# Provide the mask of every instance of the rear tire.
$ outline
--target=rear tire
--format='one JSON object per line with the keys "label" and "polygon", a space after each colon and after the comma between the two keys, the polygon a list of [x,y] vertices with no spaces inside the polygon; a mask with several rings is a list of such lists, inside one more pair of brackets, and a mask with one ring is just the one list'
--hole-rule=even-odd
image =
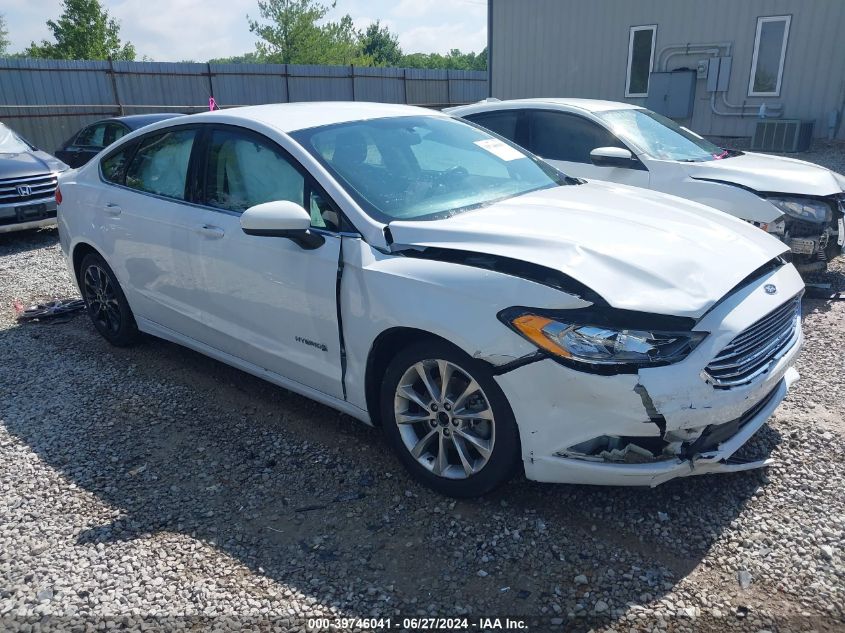
{"label": "rear tire", "polygon": [[521,452],[518,430],[511,408],[487,365],[443,341],[429,340],[413,344],[400,351],[389,364],[383,380],[380,399],[384,433],[401,461],[416,480],[442,494],[454,497],[476,497],[489,492],[511,478],[519,469]]}
{"label": "rear tire", "polygon": [[113,345],[120,347],[130,346],[136,343],[140,337],[136,322],[125,296],[112,270],[99,254],[90,253],[82,259],[79,271],[79,284],[88,314],[98,332]]}

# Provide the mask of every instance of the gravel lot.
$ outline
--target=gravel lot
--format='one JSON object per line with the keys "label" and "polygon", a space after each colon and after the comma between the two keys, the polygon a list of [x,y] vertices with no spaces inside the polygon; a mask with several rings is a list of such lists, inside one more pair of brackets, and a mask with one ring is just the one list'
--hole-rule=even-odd
{"label": "gravel lot", "polygon": [[[108,627],[153,630],[305,630],[304,616],[524,616],[530,630],[845,631],[845,478],[841,464],[845,451],[845,302],[804,301],[806,345],[799,364],[802,381],[746,450],[778,459],[769,470],[675,481],[652,490],[541,485],[518,479],[484,500],[452,502],[413,484],[387,449],[381,434],[329,409],[172,344],[150,338],[131,350],[111,348],[82,316],[61,324],[15,324],[12,303],[75,296],[53,229],[0,237],[0,630],[103,630]],[[845,262],[839,257],[825,279],[845,291]],[[842,160],[842,145],[828,152]]]}

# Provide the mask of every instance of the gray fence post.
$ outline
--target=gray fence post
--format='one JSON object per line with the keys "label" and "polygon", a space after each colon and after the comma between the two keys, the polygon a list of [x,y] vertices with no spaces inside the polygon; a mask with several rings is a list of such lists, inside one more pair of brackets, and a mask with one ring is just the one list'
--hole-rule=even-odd
{"label": "gray fence post", "polygon": [[211,65],[209,61],[206,65],[206,72],[208,80],[208,85],[209,95],[210,99],[215,99],[213,83],[212,76]]}
{"label": "gray fence post", "polygon": [[108,72],[110,79],[115,103],[118,107],[118,111],[121,116],[125,114],[124,108],[120,98],[112,57],[108,56],[109,68]]}

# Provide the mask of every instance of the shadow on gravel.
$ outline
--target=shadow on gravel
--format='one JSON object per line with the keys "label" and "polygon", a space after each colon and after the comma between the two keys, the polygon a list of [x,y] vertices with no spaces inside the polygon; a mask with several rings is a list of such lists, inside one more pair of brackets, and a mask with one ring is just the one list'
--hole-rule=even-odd
{"label": "shadow on gravel", "polygon": [[[842,264],[845,256],[842,256],[832,261],[828,270],[823,273],[819,273],[805,277],[805,283],[830,284],[830,290],[821,290],[822,293],[828,292],[832,293],[845,292],[845,269]],[[802,310],[804,317],[809,312],[814,312],[825,313],[833,309],[833,305],[841,300],[832,300],[820,298],[810,294],[809,289],[802,302]]]}
{"label": "shadow on gravel", "polygon": [[50,246],[58,243],[58,230],[54,227],[47,227],[49,228],[36,229],[6,233],[0,233],[0,256],[26,252]]}
{"label": "shadow on gravel", "polygon": [[[336,602],[355,615],[389,615],[394,611],[456,616],[469,606],[475,615],[582,616],[593,614],[600,596],[610,609],[657,600],[700,563],[715,540],[740,513],[767,478],[762,472],[683,479],[652,489],[636,489],[541,485],[518,479],[483,500],[451,502],[410,482],[377,432],[331,410],[180,347],[152,339],[131,350],[113,349],[98,337],[85,319],[79,319],[32,342],[42,326],[13,327],[0,340],[0,353],[16,366],[15,372],[0,370],[15,397],[3,409],[3,424],[52,468],[120,513],[114,521],[92,525],[78,534],[78,543],[112,543],[167,532],[183,533],[211,544],[255,572],[322,602]],[[756,457],[769,454],[782,439],[766,426],[744,450]]]}

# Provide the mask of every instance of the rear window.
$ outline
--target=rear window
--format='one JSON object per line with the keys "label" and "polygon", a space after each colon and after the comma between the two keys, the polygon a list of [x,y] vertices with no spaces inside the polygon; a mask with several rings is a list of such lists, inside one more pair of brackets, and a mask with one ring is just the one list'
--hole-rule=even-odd
{"label": "rear window", "polygon": [[130,143],[122,147],[119,151],[108,156],[101,161],[101,172],[104,179],[109,182],[117,184],[123,184],[127,165],[131,159],[137,147],[137,143]]}
{"label": "rear window", "polygon": [[517,131],[517,124],[520,112],[517,110],[500,111],[474,114],[465,117],[466,119],[475,123],[509,140],[516,141]]}
{"label": "rear window", "polygon": [[196,132],[192,129],[181,129],[167,132],[146,138],[141,144],[131,160],[126,172],[125,185],[134,189],[180,200],[185,199],[185,192],[188,166]]}

